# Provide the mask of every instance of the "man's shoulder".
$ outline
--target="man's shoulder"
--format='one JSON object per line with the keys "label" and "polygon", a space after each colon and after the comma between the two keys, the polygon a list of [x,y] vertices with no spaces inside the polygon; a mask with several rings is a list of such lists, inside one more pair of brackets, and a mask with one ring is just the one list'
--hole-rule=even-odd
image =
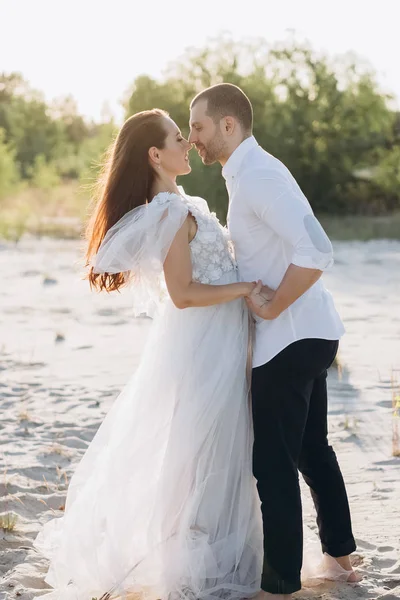
{"label": "man's shoulder", "polygon": [[283,163],[277,158],[265,151],[262,147],[259,146],[251,151],[243,162],[238,175],[238,188],[244,192],[250,192],[259,181],[264,188],[266,186],[287,185],[292,177],[290,173]]}
{"label": "man's shoulder", "polygon": [[246,155],[239,172],[240,179],[250,179],[256,177],[269,178],[273,179],[275,178],[280,179],[288,176],[290,173],[285,165],[276,157],[269,153],[260,146],[256,146]]}

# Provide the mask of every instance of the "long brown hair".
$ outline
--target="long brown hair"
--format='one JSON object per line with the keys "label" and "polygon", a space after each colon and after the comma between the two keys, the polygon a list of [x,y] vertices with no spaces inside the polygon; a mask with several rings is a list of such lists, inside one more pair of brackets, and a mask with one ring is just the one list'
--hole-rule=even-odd
{"label": "long brown hair", "polygon": [[164,148],[167,132],[162,120],[169,114],[160,109],[152,109],[135,114],[126,120],[106,155],[102,170],[95,187],[94,201],[95,207],[86,229],[87,248],[86,253],[86,266],[90,267],[87,276],[91,286],[98,290],[116,291],[126,283],[125,273],[107,274],[94,273],[90,264],[93,257],[97,252],[108,230],[114,225],[129,211],[152,200],[150,194],[156,175],[149,161],[148,150],[154,146],[160,149]]}

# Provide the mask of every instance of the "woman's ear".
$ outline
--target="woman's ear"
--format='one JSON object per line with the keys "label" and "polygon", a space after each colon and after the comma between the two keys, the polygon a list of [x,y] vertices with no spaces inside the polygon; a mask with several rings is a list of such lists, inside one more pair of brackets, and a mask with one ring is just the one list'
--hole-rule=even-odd
{"label": "woman's ear", "polygon": [[149,159],[153,167],[159,167],[160,163],[160,154],[159,149],[153,146],[149,148],[148,153]]}

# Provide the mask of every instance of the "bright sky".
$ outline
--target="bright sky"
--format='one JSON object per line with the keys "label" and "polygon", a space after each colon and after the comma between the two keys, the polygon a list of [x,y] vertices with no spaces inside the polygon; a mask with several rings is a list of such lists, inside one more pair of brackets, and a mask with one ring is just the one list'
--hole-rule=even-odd
{"label": "bright sky", "polygon": [[236,40],[261,37],[272,43],[288,37],[288,30],[294,30],[298,40],[307,39],[315,49],[325,51],[332,57],[351,51],[368,61],[377,73],[383,90],[395,93],[400,105],[400,0],[168,0],[0,0],[0,72],[20,71],[35,89],[43,91],[47,101],[69,94],[75,96],[80,113],[99,120],[105,102],[120,121],[122,114],[120,100],[137,75],[144,73],[154,77],[160,76],[168,63],[180,57],[188,46],[205,47],[207,39],[229,31]]}

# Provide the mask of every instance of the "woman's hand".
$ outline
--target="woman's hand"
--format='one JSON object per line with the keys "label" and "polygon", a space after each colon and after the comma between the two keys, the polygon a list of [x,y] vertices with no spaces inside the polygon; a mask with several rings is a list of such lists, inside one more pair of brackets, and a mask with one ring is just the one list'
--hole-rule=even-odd
{"label": "woman's hand", "polygon": [[275,291],[263,284],[261,280],[259,280],[249,295],[245,298],[248,308],[254,313],[261,318],[266,320],[270,320],[278,316],[272,314],[269,308],[269,304],[274,297]]}
{"label": "woman's hand", "polygon": [[255,282],[242,282],[243,290],[243,296],[246,298],[250,297],[251,294],[254,290],[257,284],[257,282],[253,281]]}

